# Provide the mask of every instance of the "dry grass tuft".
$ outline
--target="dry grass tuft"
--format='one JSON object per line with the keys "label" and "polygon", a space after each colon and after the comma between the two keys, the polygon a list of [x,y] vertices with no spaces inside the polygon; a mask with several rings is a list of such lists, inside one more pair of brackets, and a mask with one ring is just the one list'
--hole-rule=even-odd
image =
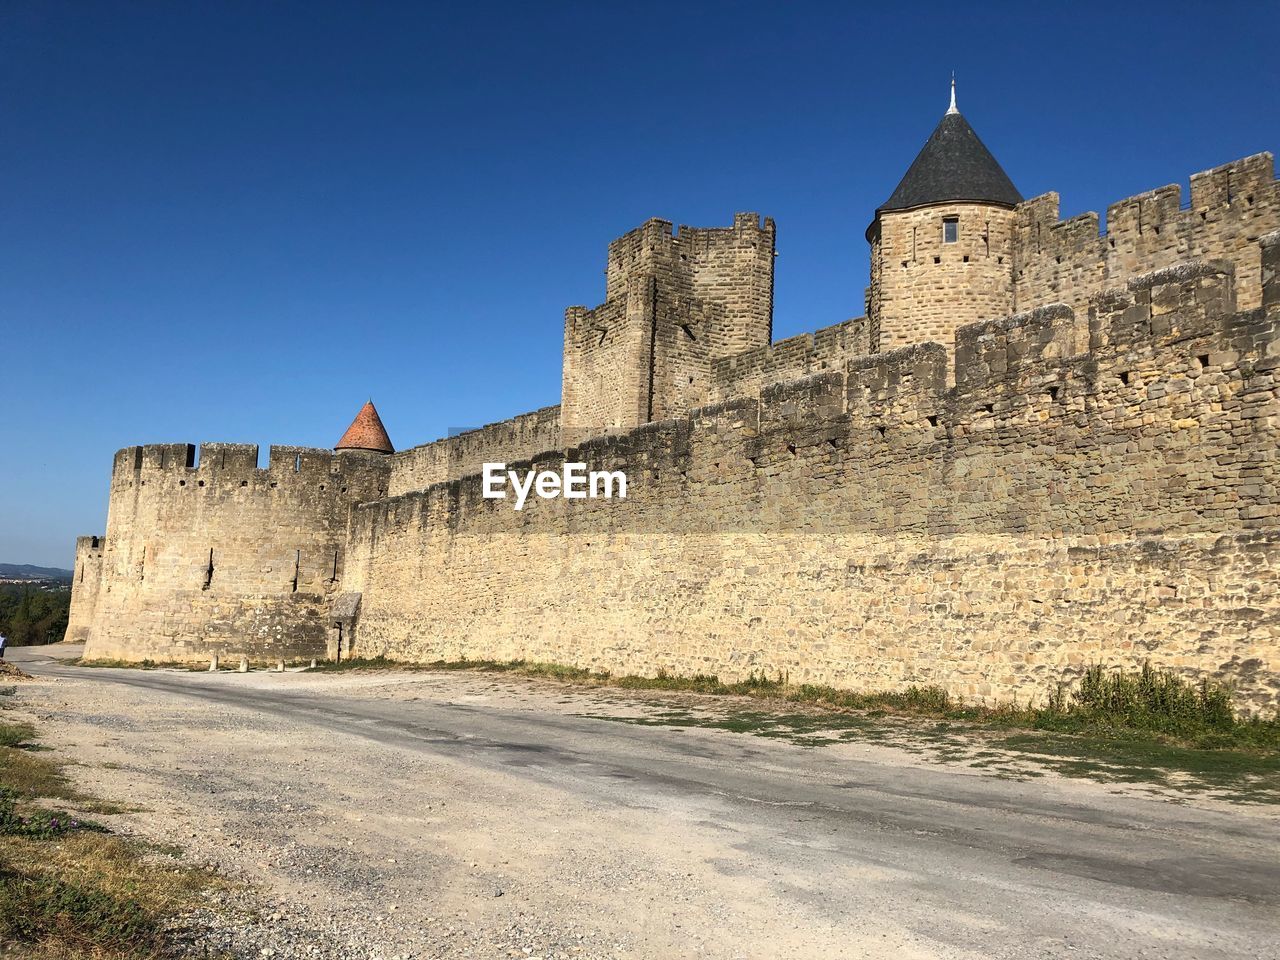
{"label": "dry grass tuft", "polygon": [[140,842],[121,838],[77,814],[47,807],[48,802],[60,800],[78,810],[110,812],[117,808],[81,794],[69,782],[61,768],[37,742],[37,732],[30,723],[0,723],[0,934],[1,954],[41,960],[151,960],[167,955],[173,920],[199,904],[203,893],[223,881],[205,871],[177,865]]}

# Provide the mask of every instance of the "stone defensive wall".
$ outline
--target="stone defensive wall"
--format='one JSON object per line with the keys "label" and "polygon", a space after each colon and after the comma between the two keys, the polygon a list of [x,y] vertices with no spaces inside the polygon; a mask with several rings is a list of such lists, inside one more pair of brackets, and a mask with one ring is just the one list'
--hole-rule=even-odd
{"label": "stone defensive wall", "polygon": [[[389,465],[381,455],[272,445],[268,467],[259,468],[257,445],[206,443],[197,448],[186,443],[125,447],[114,456],[106,538],[83,538],[78,542],[72,614],[77,638],[85,640],[87,658],[194,660],[218,653],[264,660],[324,657],[331,641],[327,602],[344,577],[347,518],[352,503],[386,496]],[[94,579],[90,561],[101,569],[97,590],[84,587]]]}
{"label": "stone defensive wall", "polygon": [[559,447],[561,443],[560,408],[551,406],[393,454],[390,458],[389,493],[393,496],[477,472],[485,461],[501,462],[523,460],[540,451]]}
{"label": "stone defensive wall", "polygon": [[102,562],[106,552],[105,537],[95,536],[77,537],[68,625],[65,637],[66,642],[81,643],[86,641],[93,625],[98,593],[102,578]]}
{"label": "stone defensive wall", "polygon": [[865,317],[860,317],[713,361],[710,400],[715,403],[732,398],[757,395],[767,385],[842,367],[848,359],[870,354],[869,328]]}
{"label": "stone defensive wall", "polygon": [[531,500],[517,513],[509,500],[484,499],[479,475],[353,507],[344,588],[363,595],[354,641],[356,655],[421,660],[476,658],[543,660],[626,673],[708,673],[734,680],[754,673],[865,690],[934,683],[969,699],[1039,698],[1092,662],[1134,668],[1143,663],[1234,683],[1244,705],[1280,704],[1280,543],[1276,427],[1280,354],[1279,234],[1266,238],[1260,305],[1237,311],[1233,262],[1195,263],[1143,276],[1094,298],[1082,319],[1067,303],[959,329],[955,357],[934,343],[848,360],[838,368],[572,448],[538,454],[512,468],[554,469],[565,459],[628,474],[627,500]]}
{"label": "stone defensive wall", "polygon": [[1064,221],[1059,219],[1059,195],[1051,192],[1018,205],[1014,234],[1014,307],[1020,310],[1059,300],[1070,304],[1082,321],[1090,298],[1134,275],[1192,259],[1224,259],[1235,265],[1237,301],[1243,310],[1259,306],[1262,292],[1259,238],[1280,228],[1280,187],[1275,178],[1273,155],[1265,152],[1191,175],[1189,204],[1183,207],[1181,186],[1173,184],[1116,202],[1107,209],[1105,232],[1100,232],[1099,215],[1092,211]]}
{"label": "stone defensive wall", "polygon": [[648,352],[651,348],[652,324],[629,323],[628,306],[638,300],[653,303],[657,288],[651,283],[634,298],[620,296],[589,309],[582,306],[569,307],[565,314],[562,378],[562,429],[566,438],[576,439],[602,428],[606,431],[645,418],[651,403],[651,378]]}

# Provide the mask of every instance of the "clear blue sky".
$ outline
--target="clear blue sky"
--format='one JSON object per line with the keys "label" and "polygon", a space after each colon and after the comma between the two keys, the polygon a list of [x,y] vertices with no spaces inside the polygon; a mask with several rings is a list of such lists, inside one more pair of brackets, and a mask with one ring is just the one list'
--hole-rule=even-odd
{"label": "clear blue sky", "polygon": [[958,72],[960,107],[1026,197],[1057,189],[1069,216],[1247,154],[1280,148],[1280,6],[1273,2],[1044,4],[524,3],[504,4],[5,2],[0,8],[0,323],[0,560],[70,566],[76,534],[103,532],[112,453],[137,442],[243,441],[270,442],[331,446],[367,397],[374,397],[394,442],[401,448],[558,401],[563,307],[601,301],[605,244],[652,215],[702,226],[728,224],[735,210],[757,210],[778,220],[775,337],[785,337],[860,314],[868,264],[863,230],[945,110],[950,70]]}

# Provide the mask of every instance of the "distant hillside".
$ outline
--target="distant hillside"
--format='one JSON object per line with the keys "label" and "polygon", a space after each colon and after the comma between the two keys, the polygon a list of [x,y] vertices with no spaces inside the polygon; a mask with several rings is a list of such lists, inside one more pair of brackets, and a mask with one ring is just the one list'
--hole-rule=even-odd
{"label": "distant hillside", "polygon": [[26,564],[18,564],[0,563],[0,579],[43,579],[56,580],[69,583],[72,579],[73,571],[64,569],[43,567]]}

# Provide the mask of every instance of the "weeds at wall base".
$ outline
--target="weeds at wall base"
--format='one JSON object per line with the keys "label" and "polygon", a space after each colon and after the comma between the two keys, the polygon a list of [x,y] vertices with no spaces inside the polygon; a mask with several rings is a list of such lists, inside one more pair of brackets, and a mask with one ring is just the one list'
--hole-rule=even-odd
{"label": "weeds at wall base", "polygon": [[1063,680],[1042,707],[1014,703],[995,706],[965,704],[937,686],[912,686],[897,692],[856,692],[820,685],[790,683],[756,674],[742,681],[726,683],[711,675],[674,676],[660,670],[654,677],[620,676],[565,665],[522,661],[462,660],[411,664],[378,657],[317,665],[315,671],[399,670],[499,672],[625,689],[678,691],[718,696],[743,696],[783,703],[804,704],[826,710],[940,719],[977,725],[1119,739],[1139,737],[1200,750],[1227,749],[1280,750],[1280,715],[1242,717],[1233,712],[1231,688],[1205,680],[1196,684],[1177,675],[1145,666],[1136,674],[1090,666],[1076,686]]}

